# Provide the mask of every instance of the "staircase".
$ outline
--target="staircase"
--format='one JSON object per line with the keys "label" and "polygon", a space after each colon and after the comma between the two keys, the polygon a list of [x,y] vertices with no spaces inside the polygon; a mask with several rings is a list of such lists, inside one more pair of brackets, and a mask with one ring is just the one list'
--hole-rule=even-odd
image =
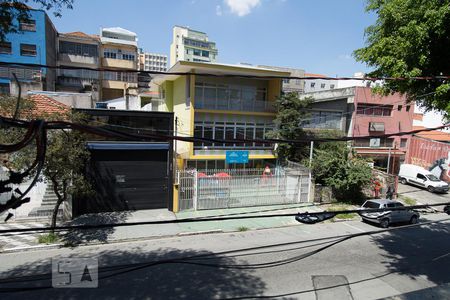
{"label": "staircase", "polygon": [[[51,182],[48,182],[46,188],[44,196],[40,206],[32,209],[32,211],[27,215],[30,217],[51,217],[52,214],[55,206],[57,202],[57,197],[53,191],[53,186]],[[58,212],[58,218],[62,217],[63,213],[63,207],[62,209],[63,204],[61,204],[59,209]]]}

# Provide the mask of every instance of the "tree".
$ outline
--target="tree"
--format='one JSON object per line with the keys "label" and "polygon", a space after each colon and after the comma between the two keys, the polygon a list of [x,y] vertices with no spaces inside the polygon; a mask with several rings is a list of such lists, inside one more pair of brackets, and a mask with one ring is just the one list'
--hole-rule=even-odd
{"label": "tree", "polygon": [[364,198],[362,191],[363,188],[371,183],[372,175],[371,168],[365,160],[357,157],[347,145],[346,142],[329,142],[322,145],[314,150],[314,158],[311,167],[312,173],[316,183],[322,184],[331,187],[334,195],[338,200],[348,202],[358,202]]}
{"label": "tree", "polygon": [[[310,111],[311,99],[300,99],[297,93],[288,93],[282,95],[276,100],[275,104],[277,111],[277,115],[274,121],[276,128],[268,134],[268,138],[274,138],[296,140],[305,139],[308,135],[303,129],[304,125],[302,121],[310,117]],[[283,161],[288,160],[300,162],[304,158],[309,155],[309,144],[307,143],[303,146],[296,144],[282,143],[278,145],[277,152],[279,160]]]}
{"label": "tree", "polygon": [[37,4],[38,8],[44,9],[48,11],[53,10],[54,17],[61,17],[62,10],[63,8],[72,9],[72,5],[75,0],[10,0],[12,1],[4,0],[0,0],[0,41],[4,41],[7,34],[10,33],[15,33],[19,32],[18,24],[17,20],[27,20],[30,18],[29,11],[29,7],[26,5],[31,2]]}
{"label": "tree", "polygon": [[[69,199],[69,194],[74,196],[92,193],[91,186],[84,176],[85,172],[85,165],[89,158],[89,152],[86,148],[86,140],[84,134],[74,130],[50,130],[47,135],[48,140],[44,164],[42,171],[43,179],[52,184],[54,192],[58,199],[53,211],[51,225],[54,229],[56,225],[57,214],[61,204]],[[62,113],[36,113],[35,107],[33,102],[27,99],[22,99],[20,113],[19,117],[23,119],[68,120],[80,123],[84,122],[86,116],[67,110]],[[36,145],[32,144],[19,151],[9,154],[4,163],[8,169],[15,172],[19,172],[27,168],[36,157]],[[11,144],[18,141],[23,137],[25,130],[23,129],[6,127],[7,128],[0,128],[0,144]],[[0,115],[7,117],[11,117],[13,113],[10,108],[15,107],[16,98],[8,97],[2,97],[0,100]],[[32,173],[31,176],[36,175]]]}
{"label": "tree", "polygon": [[377,14],[378,18],[375,24],[366,28],[366,47],[356,50],[353,54],[358,61],[363,62],[375,69],[368,75],[376,77],[405,77],[407,80],[387,81],[381,89],[384,94],[395,92],[406,94],[410,100],[416,100],[421,105],[428,109],[438,109],[450,113],[450,84],[448,80],[416,80],[407,78],[418,76],[450,75],[450,61],[448,57],[448,49],[450,49],[450,0],[368,0],[366,10]]}

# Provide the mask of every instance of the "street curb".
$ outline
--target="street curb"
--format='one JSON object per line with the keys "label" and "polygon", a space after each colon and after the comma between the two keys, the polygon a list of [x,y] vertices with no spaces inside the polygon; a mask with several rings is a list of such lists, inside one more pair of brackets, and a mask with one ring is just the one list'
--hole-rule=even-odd
{"label": "street curb", "polygon": [[48,250],[61,248],[65,245],[61,244],[50,244],[46,245],[38,245],[26,247],[19,247],[4,249],[0,251],[0,255],[3,254],[14,253],[19,252],[23,252],[37,250]]}
{"label": "street curb", "polygon": [[224,233],[224,230],[220,229],[215,229],[217,230],[210,230],[194,232],[182,232],[175,235],[178,236],[183,236],[196,235],[207,234],[220,233]]}

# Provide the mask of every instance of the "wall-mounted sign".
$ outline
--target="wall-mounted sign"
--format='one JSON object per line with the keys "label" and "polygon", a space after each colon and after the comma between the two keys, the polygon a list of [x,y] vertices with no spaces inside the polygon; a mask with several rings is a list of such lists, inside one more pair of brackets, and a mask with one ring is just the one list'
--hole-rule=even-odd
{"label": "wall-mounted sign", "polygon": [[241,164],[244,163],[248,163],[249,157],[249,151],[247,150],[227,150],[226,153],[226,163],[230,164],[233,163]]}

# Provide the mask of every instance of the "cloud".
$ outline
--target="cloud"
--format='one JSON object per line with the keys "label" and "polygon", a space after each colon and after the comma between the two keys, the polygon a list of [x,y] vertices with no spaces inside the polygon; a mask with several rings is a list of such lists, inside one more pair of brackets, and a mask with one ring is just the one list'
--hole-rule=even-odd
{"label": "cloud", "polygon": [[218,16],[222,16],[222,9],[220,5],[217,5],[216,8],[216,15]]}
{"label": "cloud", "polygon": [[338,56],[338,58],[344,60],[348,60],[352,59],[352,56],[349,54],[342,54]]}
{"label": "cloud", "polygon": [[261,4],[261,0],[224,0],[224,3],[230,8],[231,12],[241,17],[251,13],[252,9],[256,7]]}

